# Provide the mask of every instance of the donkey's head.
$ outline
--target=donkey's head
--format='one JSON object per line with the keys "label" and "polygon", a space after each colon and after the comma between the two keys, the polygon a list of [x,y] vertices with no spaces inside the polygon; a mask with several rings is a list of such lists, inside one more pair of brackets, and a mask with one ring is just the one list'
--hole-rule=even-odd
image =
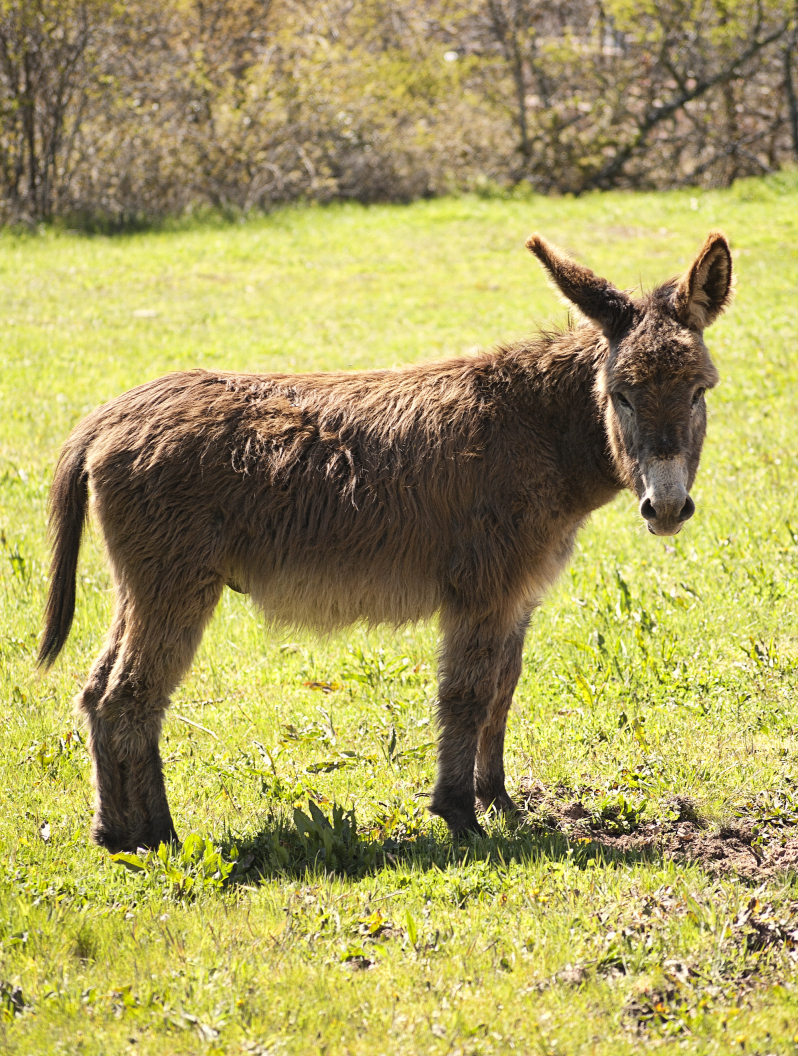
{"label": "donkey's head", "polygon": [[536,234],[527,239],[527,247],[537,256],[560,291],[606,338],[609,350],[597,376],[597,394],[604,411],[610,447],[620,480],[636,492],[648,530],[657,535],[675,535],[696,510],[689,493],[696,474],[706,429],[705,391],[717,384],[718,376],[703,340],[703,332],[729,304],[732,284],[732,261],[728,243],[723,234],[712,232],[685,276],[665,282],[644,298],[634,298],[561,253]]}

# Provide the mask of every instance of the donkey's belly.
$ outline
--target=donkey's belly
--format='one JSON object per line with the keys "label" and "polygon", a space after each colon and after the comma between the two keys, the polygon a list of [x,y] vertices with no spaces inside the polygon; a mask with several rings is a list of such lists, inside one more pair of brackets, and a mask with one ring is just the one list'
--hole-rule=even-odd
{"label": "donkey's belly", "polygon": [[360,621],[370,624],[388,623],[394,625],[430,618],[441,607],[442,593],[434,579],[409,575],[378,575],[368,570],[314,569],[306,567],[295,569],[284,569],[263,579],[249,578],[248,587],[253,599],[262,609],[267,618],[283,624],[306,626],[324,632],[336,630]]}

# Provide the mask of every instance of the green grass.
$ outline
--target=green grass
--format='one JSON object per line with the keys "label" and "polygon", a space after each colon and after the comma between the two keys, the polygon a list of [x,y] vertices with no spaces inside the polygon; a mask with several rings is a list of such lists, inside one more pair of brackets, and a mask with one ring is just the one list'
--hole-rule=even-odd
{"label": "green grass", "polygon": [[[406,207],[295,209],[237,226],[209,226],[107,239],[56,233],[0,236],[0,686],[4,743],[0,776],[0,1048],[14,1053],[586,1053],[616,1056],[657,1046],[692,1053],[798,1053],[798,881],[785,862],[798,834],[798,646],[793,600],[798,582],[798,503],[795,464],[798,400],[798,179],[787,176],[719,192],[593,195],[577,200],[441,200]],[[592,518],[569,568],[534,619],[508,737],[509,787],[537,781],[539,805],[527,824],[512,829],[493,819],[486,839],[455,844],[423,807],[434,773],[435,626],[322,640],[268,632],[245,598],[227,592],[166,724],[163,749],[173,813],[184,849],[117,862],[87,842],[91,810],[88,758],[70,704],[103,637],[110,606],[108,572],[95,533],[83,550],[73,635],[52,673],[36,676],[33,659],[46,586],[45,505],[54,459],[70,427],[99,402],[168,370],[192,367],[293,370],[381,366],[464,351],[565,319],[522,240],[536,228],[621,285],[652,284],[685,267],[709,228],[718,226],[732,238],[738,275],[736,306],[707,335],[723,381],[711,395],[709,435],[696,488],[697,517],[677,539],[657,540],[640,531],[635,503],[627,495]],[[710,839],[736,824],[755,837],[748,869],[722,871],[659,840],[633,842],[653,820],[675,828],[674,796],[689,797]],[[615,847],[563,822],[562,806],[576,799]]]}

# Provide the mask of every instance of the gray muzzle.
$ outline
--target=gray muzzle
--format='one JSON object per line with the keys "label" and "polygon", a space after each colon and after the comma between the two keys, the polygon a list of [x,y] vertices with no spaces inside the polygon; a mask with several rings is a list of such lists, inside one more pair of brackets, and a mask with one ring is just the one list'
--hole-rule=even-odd
{"label": "gray muzzle", "polygon": [[685,521],[692,517],[696,507],[687,490],[688,473],[683,458],[677,457],[668,459],[652,459],[642,471],[642,475],[645,488],[640,505],[641,516],[645,519],[649,531],[656,535],[664,536],[677,534]]}

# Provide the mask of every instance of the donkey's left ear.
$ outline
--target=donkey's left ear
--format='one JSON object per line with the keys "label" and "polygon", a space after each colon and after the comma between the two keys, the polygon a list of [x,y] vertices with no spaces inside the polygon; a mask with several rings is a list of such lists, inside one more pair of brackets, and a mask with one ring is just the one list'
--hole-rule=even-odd
{"label": "donkey's left ear", "polygon": [[551,280],[568,301],[575,305],[583,315],[598,325],[610,339],[621,334],[631,323],[634,316],[634,307],[629,297],[607,280],[598,276],[588,268],[575,261],[537,234],[533,234],[526,241],[526,246],[538,259],[548,272]]}
{"label": "donkey's left ear", "polygon": [[713,323],[731,301],[733,286],[732,259],[729,244],[723,233],[716,231],[709,234],[698,255],[688,271],[679,282],[674,295],[673,305],[677,317],[684,325],[696,330],[702,330]]}

